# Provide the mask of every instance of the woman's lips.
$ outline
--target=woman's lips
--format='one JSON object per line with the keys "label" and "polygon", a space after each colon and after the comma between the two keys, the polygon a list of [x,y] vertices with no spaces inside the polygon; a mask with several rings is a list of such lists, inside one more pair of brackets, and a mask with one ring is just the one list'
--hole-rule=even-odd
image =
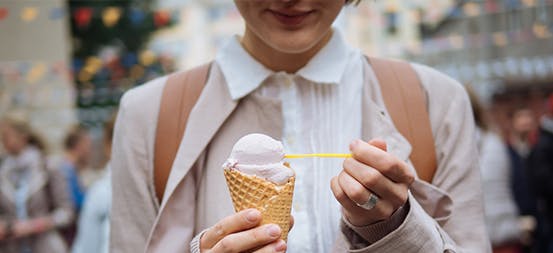
{"label": "woman's lips", "polygon": [[286,26],[297,26],[301,24],[312,12],[313,11],[293,12],[288,12],[269,10],[270,13],[282,24]]}

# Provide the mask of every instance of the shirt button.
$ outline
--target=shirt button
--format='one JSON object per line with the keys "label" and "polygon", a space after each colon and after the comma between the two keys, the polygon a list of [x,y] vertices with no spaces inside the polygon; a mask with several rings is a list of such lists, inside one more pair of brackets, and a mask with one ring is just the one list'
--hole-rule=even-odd
{"label": "shirt button", "polygon": [[284,82],[286,87],[288,88],[292,86],[292,81],[290,77],[286,77],[285,82]]}
{"label": "shirt button", "polygon": [[293,145],[295,140],[295,138],[291,136],[290,136],[286,138],[286,141],[289,143],[287,144]]}

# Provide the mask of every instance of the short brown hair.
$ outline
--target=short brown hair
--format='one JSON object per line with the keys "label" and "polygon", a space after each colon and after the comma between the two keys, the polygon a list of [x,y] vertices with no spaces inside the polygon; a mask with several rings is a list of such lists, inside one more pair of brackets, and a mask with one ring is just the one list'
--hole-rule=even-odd
{"label": "short brown hair", "polygon": [[357,5],[362,1],[360,0],[346,0],[346,5],[348,4],[352,4]]}
{"label": "short brown hair", "polygon": [[79,142],[83,136],[89,133],[88,129],[81,125],[76,125],[71,128],[69,132],[66,136],[64,142],[64,146],[65,150],[70,150],[76,147]]}
{"label": "short brown hair", "polygon": [[107,142],[111,143],[113,136],[115,123],[117,116],[117,110],[113,112],[109,119],[109,120],[104,123],[104,140]]}
{"label": "short brown hair", "polygon": [[26,114],[22,113],[18,111],[9,111],[1,120],[1,122],[7,125],[26,137],[27,139],[27,144],[31,145],[37,148],[44,153],[46,153],[46,147],[45,143],[41,137],[36,133],[32,127]]}
{"label": "short brown hair", "polygon": [[469,97],[471,103],[474,120],[476,125],[484,131],[490,130],[489,129],[489,125],[486,119],[485,115],[485,111],[483,106],[476,93],[476,92],[472,86],[465,85],[465,88]]}

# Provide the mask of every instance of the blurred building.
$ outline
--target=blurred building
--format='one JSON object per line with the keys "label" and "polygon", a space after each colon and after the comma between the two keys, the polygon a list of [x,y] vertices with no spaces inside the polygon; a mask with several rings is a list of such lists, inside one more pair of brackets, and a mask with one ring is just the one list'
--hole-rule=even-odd
{"label": "blurred building", "polygon": [[48,144],[50,152],[55,153],[61,151],[61,142],[67,129],[77,121],[74,105],[74,92],[68,66],[70,58],[67,21],[65,17],[65,0],[51,0],[47,1],[0,1],[0,118],[8,111],[16,110],[23,113],[30,119],[30,123]]}
{"label": "blurred building", "polygon": [[506,135],[508,131],[510,115],[514,109],[525,107],[531,109],[536,113],[536,117],[542,113],[544,96],[553,91],[553,0],[487,0],[483,1],[459,1],[442,21],[432,26],[421,24],[422,43],[421,50],[409,52],[408,57],[440,69],[465,84],[473,86],[492,107],[492,116]]}
{"label": "blurred building", "polygon": [[178,17],[179,22],[171,27],[157,32],[149,47],[155,53],[161,55],[172,55],[176,60],[176,68],[181,70],[195,66],[213,59],[219,46],[227,39],[236,34],[241,34],[244,28],[244,24],[242,19],[235,7],[233,1],[188,1],[160,0],[158,4],[160,9],[169,9],[174,11]]}
{"label": "blurred building", "polygon": [[433,25],[444,19],[445,17],[455,5],[453,0],[390,0],[388,1],[363,1],[356,7],[350,6],[344,10],[345,21],[342,26],[350,42],[367,54],[373,56],[400,58],[405,58],[409,52],[421,52],[421,33],[420,28],[421,24]]}

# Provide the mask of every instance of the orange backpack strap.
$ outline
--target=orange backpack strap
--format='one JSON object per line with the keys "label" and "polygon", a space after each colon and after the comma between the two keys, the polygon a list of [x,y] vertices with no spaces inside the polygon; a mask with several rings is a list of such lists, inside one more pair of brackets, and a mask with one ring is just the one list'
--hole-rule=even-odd
{"label": "orange backpack strap", "polygon": [[186,71],[175,73],[170,75],[164,87],[161,99],[156,131],[156,136],[154,150],[154,182],[155,190],[158,201],[162,200],[168,178],[186,127],[189,114],[196,103],[207,81],[209,71],[211,64],[206,64]]}
{"label": "orange backpack strap", "polygon": [[368,58],[369,62],[373,69],[380,84],[382,95],[388,111],[391,115],[394,124],[399,131],[408,141],[412,147],[410,158],[420,179],[425,181],[431,183],[437,168],[437,162],[434,142],[431,125],[427,108],[426,95],[419,78],[412,66],[408,62],[374,58]]}

